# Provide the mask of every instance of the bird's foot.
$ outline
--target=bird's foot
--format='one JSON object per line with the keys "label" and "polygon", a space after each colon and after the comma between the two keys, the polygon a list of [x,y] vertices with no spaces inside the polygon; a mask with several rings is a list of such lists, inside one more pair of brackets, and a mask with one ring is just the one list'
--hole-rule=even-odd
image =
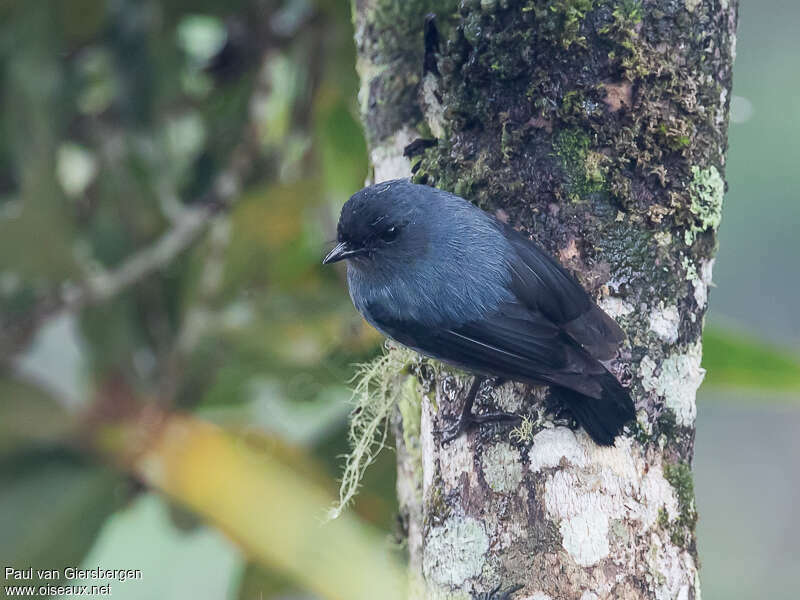
{"label": "bird's foot", "polygon": [[509,600],[513,594],[524,587],[522,584],[516,584],[505,590],[501,590],[501,584],[494,588],[491,592],[478,594],[475,598],[475,600]]}
{"label": "bird's foot", "polygon": [[499,411],[490,413],[480,414],[469,413],[465,414],[461,414],[457,421],[452,426],[434,432],[442,436],[442,444],[446,444],[452,442],[473,425],[494,422],[516,422],[521,420],[521,416],[511,413]]}
{"label": "bird's foot", "polygon": [[577,430],[581,427],[568,408],[560,407],[552,412],[552,420],[554,425],[566,427],[573,431]]}

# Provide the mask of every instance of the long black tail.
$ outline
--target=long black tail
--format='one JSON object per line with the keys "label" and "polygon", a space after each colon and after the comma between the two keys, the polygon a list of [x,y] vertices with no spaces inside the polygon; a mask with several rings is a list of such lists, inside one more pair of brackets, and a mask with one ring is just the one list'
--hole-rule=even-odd
{"label": "long black tail", "polygon": [[601,398],[597,399],[563,387],[551,387],[552,393],[569,411],[594,441],[599,445],[613,445],[615,437],[621,433],[623,426],[635,417],[634,405],[629,393],[611,373],[607,373],[598,379],[603,389]]}

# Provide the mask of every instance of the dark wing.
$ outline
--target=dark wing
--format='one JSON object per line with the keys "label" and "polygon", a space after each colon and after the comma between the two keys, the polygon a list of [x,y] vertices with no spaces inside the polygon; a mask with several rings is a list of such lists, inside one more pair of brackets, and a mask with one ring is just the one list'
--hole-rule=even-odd
{"label": "dark wing", "polygon": [[561,385],[592,397],[599,397],[603,391],[594,376],[606,373],[604,367],[590,356],[546,317],[519,304],[502,305],[498,310],[479,320],[453,326],[431,327],[397,319],[369,308],[367,318],[380,330],[394,339],[424,354],[462,367],[472,371],[519,381]]}
{"label": "dark wing", "polygon": [[515,252],[516,260],[512,259],[509,265],[512,272],[512,290],[520,302],[532,310],[539,312],[558,326],[593,357],[599,360],[606,360],[614,357],[620,344],[626,337],[616,322],[599,308],[580,285],[559,263],[526,237],[509,226],[498,222]]}

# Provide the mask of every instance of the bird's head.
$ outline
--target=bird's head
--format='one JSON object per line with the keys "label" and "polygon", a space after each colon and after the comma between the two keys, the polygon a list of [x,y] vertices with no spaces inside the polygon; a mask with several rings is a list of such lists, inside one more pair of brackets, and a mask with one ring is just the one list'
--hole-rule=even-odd
{"label": "bird's head", "polygon": [[413,185],[404,179],[377,184],[363,189],[352,196],[342,209],[337,229],[337,244],[322,261],[327,264],[347,259],[350,265],[358,269],[378,268],[382,270],[395,265],[406,264],[424,253],[429,237],[428,226],[429,220],[424,216],[433,209],[419,196],[421,186]]}

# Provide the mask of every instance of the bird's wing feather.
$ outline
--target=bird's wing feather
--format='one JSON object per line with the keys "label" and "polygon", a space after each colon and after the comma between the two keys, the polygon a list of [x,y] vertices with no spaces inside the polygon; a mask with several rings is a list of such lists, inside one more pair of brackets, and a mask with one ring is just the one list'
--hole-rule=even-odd
{"label": "bird's wing feather", "polygon": [[582,345],[587,352],[598,360],[609,360],[615,357],[620,344],[625,340],[625,334],[617,323],[597,306],[593,304],[590,309],[571,321],[563,325],[564,331],[573,339]]}
{"label": "bird's wing feather", "polygon": [[379,329],[394,339],[422,353],[476,372],[500,376],[514,380],[562,385],[593,397],[599,397],[601,389],[591,376],[605,373],[603,366],[581,349],[547,318],[517,303],[504,305],[494,312],[481,319],[461,324],[443,324],[439,327],[426,327],[371,310],[367,318]]}
{"label": "bird's wing feather", "polygon": [[597,306],[581,286],[559,263],[526,237],[512,228],[503,224],[506,236],[515,252],[508,263],[512,276],[511,289],[520,302],[531,309],[542,313],[585,349],[593,357],[600,360],[606,360],[614,357],[619,346],[625,336],[617,323]]}

